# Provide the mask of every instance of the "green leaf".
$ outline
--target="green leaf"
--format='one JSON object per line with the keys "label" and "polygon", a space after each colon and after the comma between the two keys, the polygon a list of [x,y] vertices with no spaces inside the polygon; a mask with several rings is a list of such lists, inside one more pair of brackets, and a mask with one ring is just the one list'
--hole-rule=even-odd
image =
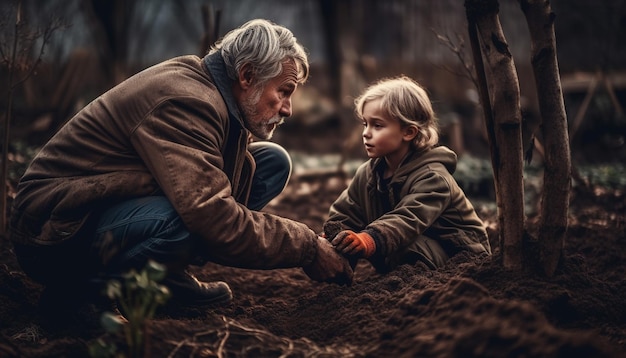
{"label": "green leaf", "polygon": [[112,343],[107,343],[100,338],[88,346],[89,356],[95,358],[101,358],[116,357],[117,346]]}
{"label": "green leaf", "polygon": [[158,287],[158,291],[155,296],[155,300],[158,305],[162,305],[169,299],[171,294],[170,293],[169,289],[165,286],[159,285]]}
{"label": "green leaf", "polygon": [[109,333],[120,333],[127,321],[121,316],[115,314],[111,312],[104,312],[101,317],[101,324],[105,331]]}
{"label": "green leaf", "polygon": [[108,281],[106,293],[108,297],[112,299],[119,298],[122,296],[121,290],[121,286],[120,282],[115,280]]}
{"label": "green leaf", "polygon": [[138,275],[136,276],[137,282],[138,287],[143,291],[147,288],[149,287],[150,281],[146,272],[144,271],[143,271]]}
{"label": "green leaf", "polygon": [[145,269],[147,273],[149,279],[153,281],[159,282],[165,278],[167,272],[167,268],[163,265],[157,262],[150,260],[147,264]]}

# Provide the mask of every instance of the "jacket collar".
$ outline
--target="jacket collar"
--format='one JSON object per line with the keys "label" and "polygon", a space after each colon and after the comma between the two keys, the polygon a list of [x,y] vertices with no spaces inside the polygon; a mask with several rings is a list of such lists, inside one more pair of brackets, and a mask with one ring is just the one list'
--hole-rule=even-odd
{"label": "jacket collar", "polygon": [[[415,169],[423,164],[420,159],[421,153],[411,149],[402,159],[399,166],[389,182],[390,186],[399,184],[403,186],[410,172],[414,171]],[[387,165],[384,158],[378,158],[370,160],[370,174],[367,183],[368,190],[373,190],[384,191],[381,185],[381,181],[380,181]]]}
{"label": "jacket collar", "polygon": [[231,118],[235,118],[243,126],[242,117],[235,99],[232,93],[233,80],[229,78],[227,72],[225,64],[219,52],[214,52],[216,53],[206,55],[203,59],[204,64],[212,77],[217,88],[225,102]]}

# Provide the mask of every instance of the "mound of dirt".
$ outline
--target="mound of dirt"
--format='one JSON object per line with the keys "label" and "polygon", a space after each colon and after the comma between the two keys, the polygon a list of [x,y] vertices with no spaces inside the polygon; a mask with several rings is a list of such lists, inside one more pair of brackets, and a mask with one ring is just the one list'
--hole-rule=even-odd
{"label": "mound of dirt", "polygon": [[[210,264],[192,269],[201,280],[223,280],[230,283],[235,299],[229,306],[201,312],[190,312],[176,316],[160,316],[151,321],[147,329],[149,357],[279,357],[413,357],[617,357],[626,355],[626,280],[626,195],[612,191],[574,195],[564,258],[556,274],[548,279],[533,274],[507,271],[499,264],[494,212],[480,211],[480,215],[489,225],[494,257],[485,257],[462,254],[453,257],[445,267],[434,271],[420,265],[404,265],[385,275],[378,274],[365,260],[358,263],[354,282],[350,287],[311,282],[301,269],[246,270]],[[41,287],[29,280],[19,269],[7,241],[3,239],[0,251],[0,357],[87,356],[89,346],[98,340],[122,345],[121,338],[104,333],[96,318],[84,319],[90,312],[77,309],[76,314],[52,325],[47,324],[38,305]],[[329,206],[347,183],[341,177],[324,177],[318,180],[294,180],[282,195],[269,205],[266,211],[301,221],[320,233]]]}

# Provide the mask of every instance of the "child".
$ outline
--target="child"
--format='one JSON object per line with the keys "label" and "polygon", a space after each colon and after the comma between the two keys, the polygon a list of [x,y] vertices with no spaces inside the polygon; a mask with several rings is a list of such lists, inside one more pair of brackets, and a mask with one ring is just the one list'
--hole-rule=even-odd
{"label": "child", "polygon": [[334,237],[327,237],[339,252],[353,259],[367,258],[378,271],[386,272],[403,263],[415,264],[419,259],[432,269],[443,266],[448,258],[463,250],[478,253],[492,254],[484,225],[452,175],[456,167],[457,155],[445,146],[436,146],[438,139],[438,125],[428,95],[420,85],[406,76],[382,80],[366,89],[364,93],[355,100],[356,114],[363,124],[363,140],[366,152],[370,160],[360,166],[349,186],[331,206],[327,223],[340,223],[342,230]]}

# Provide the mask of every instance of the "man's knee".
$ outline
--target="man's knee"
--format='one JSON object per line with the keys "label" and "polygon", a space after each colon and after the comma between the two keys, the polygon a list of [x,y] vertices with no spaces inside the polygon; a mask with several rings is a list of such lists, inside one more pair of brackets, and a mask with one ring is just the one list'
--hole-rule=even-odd
{"label": "man's knee", "polygon": [[283,186],[286,184],[291,174],[292,168],[292,161],[287,151],[279,145],[271,142],[255,142],[250,145],[250,150],[255,160],[257,167],[255,177],[258,175],[263,179],[268,180],[272,180],[277,184],[283,181]]}
{"label": "man's knee", "polygon": [[275,143],[267,142],[255,142],[250,145],[249,149],[255,160],[256,164],[256,169],[253,179],[251,196],[249,202],[249,207],[254,210],[259,210],[285,189],[291,174],[292,166],[291,158],[285,149]]}

